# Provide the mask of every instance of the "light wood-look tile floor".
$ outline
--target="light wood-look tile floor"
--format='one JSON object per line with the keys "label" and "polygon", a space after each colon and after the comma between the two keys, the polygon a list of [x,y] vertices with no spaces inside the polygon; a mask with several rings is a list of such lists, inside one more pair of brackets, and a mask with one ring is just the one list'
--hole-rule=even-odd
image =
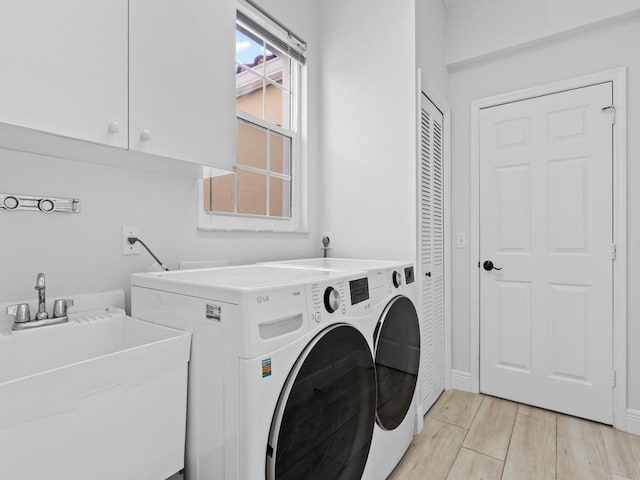
{"label": "light wood-look tile floor", "polygon": [[608,426],[488,396],[453,390],[445,391],[425,417],[424,429],[414,441],[388,480],[608,480],[640,480],[640,437],[615,430]]}

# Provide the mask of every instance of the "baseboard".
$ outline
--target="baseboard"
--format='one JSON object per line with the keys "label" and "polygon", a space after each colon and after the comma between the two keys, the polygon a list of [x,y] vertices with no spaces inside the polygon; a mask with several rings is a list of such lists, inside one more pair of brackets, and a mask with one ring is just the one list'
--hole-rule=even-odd
{"label": "baseboard", "polygon": [[469,372],[460,371],[455,369],[451,371],[451,388],[454,389],[471,392],[473,391],[471,373]]}
{"label": "baseboard", "polygon": [[626,431],[636,435],[640,435],[640,410],[628,409],[627,408]]}

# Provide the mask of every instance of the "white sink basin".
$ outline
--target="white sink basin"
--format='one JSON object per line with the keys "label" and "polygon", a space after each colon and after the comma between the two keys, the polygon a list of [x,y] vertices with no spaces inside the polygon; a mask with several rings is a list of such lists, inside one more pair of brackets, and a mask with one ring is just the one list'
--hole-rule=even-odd
{"label": "white sink basin", "polygon": [[113,307],[73,313],[69,323],[26,330],[0,337],[0,477],[14,480],[129,479],[163,480],[183,468],[186,403],[187,370],[190,346],[190,334],[166,328],[126,316],[122,309]]}

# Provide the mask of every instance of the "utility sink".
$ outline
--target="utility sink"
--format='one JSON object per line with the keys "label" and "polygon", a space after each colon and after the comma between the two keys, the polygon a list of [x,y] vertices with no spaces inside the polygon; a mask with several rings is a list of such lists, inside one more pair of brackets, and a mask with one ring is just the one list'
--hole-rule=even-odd
{"label": "utility sink", "polygon": [[190,334],[125,316],[123,291],[104,294],[77,296],[74,309],[69,312],[69,323],[43,327],[0,335],[0,477],[14,480],[75,479],[135,479],[164,480],[183,468],[186,411],[187,371],[190,348]]}

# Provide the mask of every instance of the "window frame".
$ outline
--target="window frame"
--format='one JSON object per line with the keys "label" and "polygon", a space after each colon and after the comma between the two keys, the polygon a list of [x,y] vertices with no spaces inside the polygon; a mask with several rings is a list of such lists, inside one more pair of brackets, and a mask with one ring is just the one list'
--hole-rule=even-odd
{"label": "window frame", "polygon": [[[202,177],[198,179],[198,231],[228,231],[306,233],[306,150],[302,145],[305,132],[303,118],[305,114],[304,101],[306,97],[306,66],[286,53],[274,47],[279,53],[289,59],[291,64],[290,81],[290,130],[236,109],[236,122],[243,121],[291,139],[290,206],[291,217],[274,217],[258,215],[209,211],[204,211],[204,190],[203,179],[212,176],[228,174],[231,172],[203,166]],[[274,27],[263,21],[261,26],[278,34]],[[251,29],[236,19],[236,24],[256,35]],[[238,172],[237,158],[232,172]],[[237,187],[234,192],[234,201],[237,205]],[[241,166],[240,170],[253,171],[251,167],[247,168]],[[257,35],[268,44],[269,40]],[[270,196],[267,191],[267,202]]]}

